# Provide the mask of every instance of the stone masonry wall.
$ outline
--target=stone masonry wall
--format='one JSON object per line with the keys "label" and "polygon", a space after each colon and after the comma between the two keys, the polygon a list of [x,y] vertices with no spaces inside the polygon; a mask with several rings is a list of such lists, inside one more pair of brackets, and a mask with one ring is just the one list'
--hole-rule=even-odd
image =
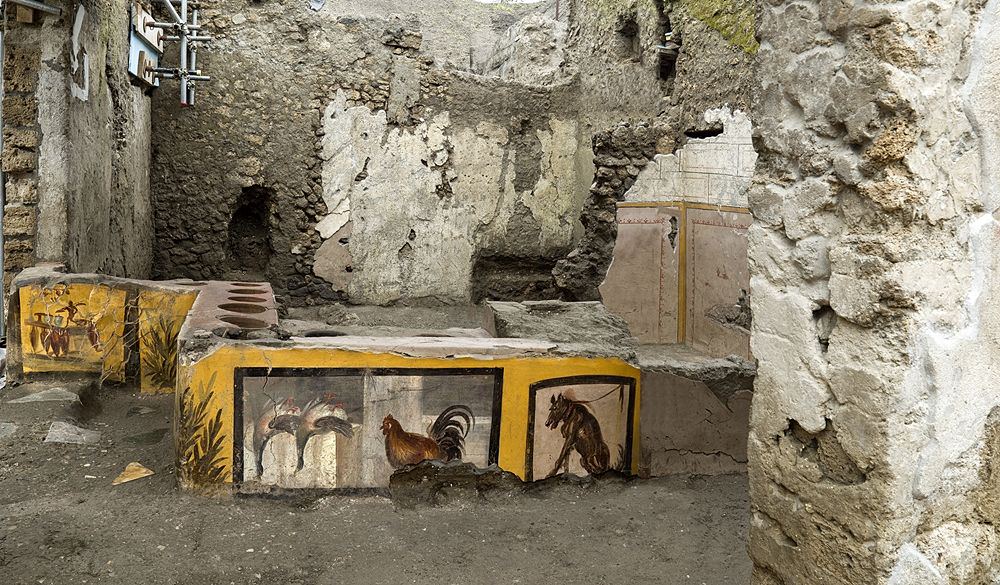
{"label": "stone masonry wall", "polygon": [[[678,17],[677,29],[689,32],[691,52],[678,66],[678,80],[660,79],[656,46],[663,33],[663,10],[653,2],[602,3],[591,0],[564,3],[557,21],[551,1],[536,8],[468,3],[469,11],[458,10],[461,0],[438,0],[399,15],[351,4],[313,11],[304,6],[249,5],[233,0],[205,10],[206,24],[218,38],[199,60],[214,81],[202,85],[200,105],[182,112],[169,90],[157,93],[154,162],[157,248],[156,265],[161,277],[266,277],[292,305],[343,300],[360,303],[465,302],[491,298],[594,298],[610,258],[615,222],[602,219],[662,142],[671,149],[682,125],[701,126],[704,118],[691,108],[745,105],[742,80],[735,77],[700,100],[690,75],[727,70],[713,78],[732,78],[731,69],[704,62],[704,56],[747,62],[745,50],[693,16]],[[249,206],[260,210],[248,237],[231,228],[231,220]],[[459,35],[449,36],[446,5],[463,20]],[[676,85],[692,104],[678,96],[673,106],[662,100],[665,90]],[[652,128],[659,110],[670,111],[663,130]],[[611,47],[604,37],[625,30]],[[727,48],[721,53],[709,48],[720,41]],[[240,248],[264,250],[255,256]]]}
{"label": "stone masonry wall", "polygon": [[106,3],[59,2],[63,12],[61,17],[36,15],[33,23],[16,22],[11,6],[4,43],[4,139],[3,168],[6,175],[6,195],[4,219],[4,290],[17,272],[40,261],[66,263],[70,271],[97,271],[128,277],[148,277],[151,259],[151,210],[148,197],[150,116],[148,99],[129,83],[126,70],[128,17],[126,1],[118,0]]}
{"label": "stone masonry wall", "polygon": [[250,189],[264,194],[258,248],[267,249],[266,259],[251,276],[268,278],[291,305],[344,300],[361,303],[462,302],[491,293],[473,289],[472,282],[493,283],[492,274],[528,267],[508,294],[544,296],[553,263],[567,252],[579,230],[577,218],[591,176],[580,173],[590,157],[575,122],[575,96],[567,87],[533,87],[438,66],[437,57],[423,50],[423,34],[408,17],[356,18],[286,6],[247,7],[235,2],[205,12],[206,22],[218,39],[199,61],[214,80],[202,86],[199,106],[181,111],[171,92],[158,92],[153,196],[157,207],[157,267],[160,275],[205,278],[241,274],[231,223]]}
{"label": "stone masonry wall", "polygon": [[997,284],[1000,189],[997,102],[1000,97],[998,2],[914,0],[884,4],[797,1],[765,3],[761,13],[758,73],[761,87],[753,109],[758,165],[749,203],[756,219],[750,231],[752,350],[759,362],[749,440],[752,511],[750,546],[756,585],[889,584],[988,584],[1000,578],[996,464],[998,324]]}

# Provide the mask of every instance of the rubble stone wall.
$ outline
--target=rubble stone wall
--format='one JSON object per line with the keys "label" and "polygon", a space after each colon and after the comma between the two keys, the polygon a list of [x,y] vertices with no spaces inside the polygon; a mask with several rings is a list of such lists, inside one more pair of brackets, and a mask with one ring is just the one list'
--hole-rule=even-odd
{"label": "rubble stone wall", "polygon": [[[669,153],[684,124],[705,125],[699,107],[746,106],[742,83],[733,82],[692,103],[664,96],[672,86],[695,95],[692,75],[723,69],[703,58],[747,60],[747,52],[695,17],[678,17],[677,29],[689,31],[691,53],[681,59],[676,79],[660,79],[657,46],[663,37],[664,8],[653,2],[563,2],[557,19],[554,2],[524,5],[484,4],[463,0],[436,0],[398,14],[372,6],[328,4],[316,12],[306,6],[250,5],[232,0],[204,10],[204,22],[217,40],[200,57],[201,68],[214,79],[200,86],[198,106],[182,110],[169,90],[156,95],[153,196],[156,209],[156,267],[161,277],[266,277],[290,305],[344,300],[359,303],[459,303],[485,299],[596,298],[614,242],[614,216],[605,219],[608,203],[620,199],[661,141]],[[258,234],[236,238],[231,221],[252,200],[261,217],[247,230]],[[242,241],[267,252],[242,267]],[[664,108],[675,112],[663,128],[654,127],[654,120]]]}

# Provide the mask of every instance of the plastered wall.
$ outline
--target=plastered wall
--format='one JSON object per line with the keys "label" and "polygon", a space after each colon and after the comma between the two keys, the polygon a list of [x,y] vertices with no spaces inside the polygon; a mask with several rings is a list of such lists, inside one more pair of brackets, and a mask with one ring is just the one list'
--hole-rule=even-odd
{"label": "plastered wall", "polygon": [[746,113],[725,108],[707,111],[705,120],[722,125],[715,136],[694,138],[671,154],[657,155],[645,166],[617,209],[618,228],[613,259],[600,292],[609,309],[626,319],[634,336],[642,343],[683,343],[709,356],[751,358],[749,346],[749,274],[747,264],[747,231],[751,222],[747,194],[757,157],[751,142],[751,125]]}
{"label": "plastered wall", "polygon": [[40,261],[60,262],[79,272],[100,271],[115,275],[142,278],[149,275],[152,250],[151,228],[152,212],[149,200],[150,116],[149,99],[128,81],[124,61],[127,50],[127,2],[119,1],[104,5],[59,1],[63,16],[35,14],[33,23],[20,22],[13,16],[15,7],[8,6],[7,32],[4,36],[4,142],[3,167],[7,178],[4,220],[4,250],[5,292],[17,272]]}

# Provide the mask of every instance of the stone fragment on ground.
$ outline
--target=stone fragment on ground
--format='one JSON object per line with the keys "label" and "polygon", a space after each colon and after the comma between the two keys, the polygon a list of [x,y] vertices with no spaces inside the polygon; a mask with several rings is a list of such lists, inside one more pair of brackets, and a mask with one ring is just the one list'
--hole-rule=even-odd
{"label": "stone fragment on ground", "polygon": [[53,387],[43,389],[39,391],[30,393],[26,395],[16,399],[9,400],[8,403],[17,404],[36,402],[63,401],[72,402],[80,402],[79,395],[62,387]]}
{"label": "stone fragment on ground", "polygon": [[92,444],[100,441],[101,433],[98,431],[88,430],[66,422],[60,421],[55,421],[51,425],[44,441],[46,443],[83,444]]}
{"label": "stone fragment on ground", "polygon": [[159,443],[170,429],[164,427],[155,429],[149,431],[126,437],[124,440],[130,444],[143,446],[146,445],[154,445]]}
{"label": "stone fragment on ground", "polygon": [[126,416],[132,417],[133,416],[141,416],[153,413],[156,409],[146,406],[133,406],[127,411]]}
{"label": "stone fragment on ground", "polygon": [[112,482],[113,486],[132,481],[153,475],[155,472],[149,469],[138,462],[130,462],[126,467]]}
{"label": "stone fragment on ground", "polygon": [[18,429],[18,425],[13,423],[5,422],[0,422],[0,441],[8,438],[14,436]]}

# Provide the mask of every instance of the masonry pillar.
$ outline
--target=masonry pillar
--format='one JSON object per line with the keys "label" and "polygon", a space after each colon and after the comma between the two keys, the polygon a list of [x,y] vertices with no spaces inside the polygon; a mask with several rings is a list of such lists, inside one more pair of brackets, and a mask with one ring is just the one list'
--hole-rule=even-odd
{"label": "masonry pillar", "polygon": [[1000,573],[998,554],[1000,511],[1000,292],[1000,257],[998,253],[1000,183],[1000,2],[916,1],[871,3],[766,1],[761,9],[758,100],[753,113],[758,163],[749,202],[755,218],[749,237],[753,319],[751,349],[759,362],[749,440],[752,513],[750,544],[756,585],[996,583]]}

